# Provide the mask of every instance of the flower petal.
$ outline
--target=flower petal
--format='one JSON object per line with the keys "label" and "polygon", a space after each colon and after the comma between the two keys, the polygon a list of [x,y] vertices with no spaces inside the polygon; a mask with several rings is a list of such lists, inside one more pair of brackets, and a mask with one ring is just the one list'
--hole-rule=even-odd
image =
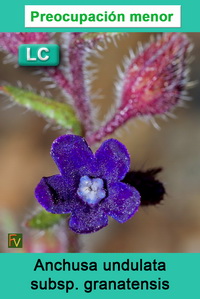
{"label": "flower petal", "polygon": [[92,208],[87,205],[83,205],[85,206],[80,206],[73,212],[69,222],[69,226],[74,232],[82,234],[91,233],[95,232],[108,225],[108,218],[106,214],[102,211],[100,207],[95,207]]}
{"label": "flower petal", "polygon": [[95,156],[97,159],[98,166],[100,174],[100,178],[101,176],[109,182],[115,182],[124,178],[129,169],[130,165],[130,157],[128,152],[126,148],[123,144],[118,141],[114,139],[110,139],[106,141],[105,141],[96,152]]}
{"label": "flower petal", "polygon": [[78,179],[78,184],[79,182],[80,176],[87,175],[91,175],[91,176],[95,175],[96,171],[96,165],[94,156],[91,150],[84,139],[80,136],[70,135],[65,135],[61,136],[54,141],[52,145],[51,151],[51,155],[58,167],[62,175],[63,175],[69,179],[74,180],[74,178]]}
{"label": "flower petal", "polygon": [[102,202],[102,209],[110,216],[116,220],[121,223],[125,222],[133,216],[138,209],[138,208],[140,204],[140,194],[135,188],[123,183],[119,182],[120,183],[116,183],[109,186],[109,196],[103,201]]}
{"label": "flower petal", "polygon": [[47,177],[43,177],[40,182],[37,186],[35,190],[35,195],[39,203],[49,212],[57,214],[69,213],[73,205],[73,200],[70,200],[69,193],[67,186],[67,182],[63,180],[63,179],[61,175],[53,175],[55,176]]}

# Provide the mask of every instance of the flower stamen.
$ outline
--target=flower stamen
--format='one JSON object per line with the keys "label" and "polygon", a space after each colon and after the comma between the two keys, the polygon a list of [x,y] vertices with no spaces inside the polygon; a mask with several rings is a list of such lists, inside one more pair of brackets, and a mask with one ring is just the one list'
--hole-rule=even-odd
{"label": "flower stamen", "polygon": [[104,183],[102,179],[100,178],[91,178],[85,175],[80,178],[79,189],[78,187],[77,193],[79,196],[83,201],[91,206],[93,206],[103,199],[106,195],[106,191],[104,189]]}

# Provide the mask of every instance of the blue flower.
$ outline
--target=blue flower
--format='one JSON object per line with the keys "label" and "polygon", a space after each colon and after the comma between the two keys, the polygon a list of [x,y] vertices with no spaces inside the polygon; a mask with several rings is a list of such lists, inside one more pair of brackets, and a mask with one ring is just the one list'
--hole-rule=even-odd
{"label": "blue flower", "polygon": [[49,212],[59,214],[71,214],[69,222],[69,226],[75,233],[89,233],[97,231],[108,224],[108,215],[121,223],[125,222],[133,216],[138,209],[140,202],[140,194],[135,188],[122,182],[130,166],[130,158],[126,147],[121,143],[114,139],[110,139],[104,142],[94,155],[86,142],[82,137],[74,135],[63,135],[54,141],[51,150],[51,155],[58,167],[60,174],[49,177],[43,177],[35,190],[35,195],[39,203]]}

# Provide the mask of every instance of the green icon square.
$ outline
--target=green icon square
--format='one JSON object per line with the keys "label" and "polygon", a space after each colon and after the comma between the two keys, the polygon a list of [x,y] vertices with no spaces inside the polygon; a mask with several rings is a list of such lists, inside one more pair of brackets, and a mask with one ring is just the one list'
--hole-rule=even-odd
{"label": "green icon square", "polygon": [[21,66],[57,66],[60,62],[60,47],[56,44],[23,44],[18,47],[18,64]]}
{"label": "green icon square", "polygon": [[22,248],[23,244],[23,237],[22,233],[9,233],[8,236],[8,248]]}

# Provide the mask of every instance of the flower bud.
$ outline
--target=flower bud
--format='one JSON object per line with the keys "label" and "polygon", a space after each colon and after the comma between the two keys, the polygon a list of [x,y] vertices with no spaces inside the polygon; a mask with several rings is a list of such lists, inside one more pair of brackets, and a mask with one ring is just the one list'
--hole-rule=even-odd
{"label": "flower bud", "polygon": [[127,60],[124,66],[124,73],[119,70],[119,79],[116,85],[116,89],[117,107],[114,114],[109,119],[100,129],[88,137],[88,142],[91,144],[97,141],[112,133],[131,118],[140,117],[145,117],[146,119],[150,119],[154,116],[159,115],[164,115],[173,110],[175,106],[180,105],[185,97],[188,80],[188,71],[187,67],[188,59],[188,54],[191,49],[191,45],[187,35],[180,33],[165,33],[139,51],[138,55]]}

